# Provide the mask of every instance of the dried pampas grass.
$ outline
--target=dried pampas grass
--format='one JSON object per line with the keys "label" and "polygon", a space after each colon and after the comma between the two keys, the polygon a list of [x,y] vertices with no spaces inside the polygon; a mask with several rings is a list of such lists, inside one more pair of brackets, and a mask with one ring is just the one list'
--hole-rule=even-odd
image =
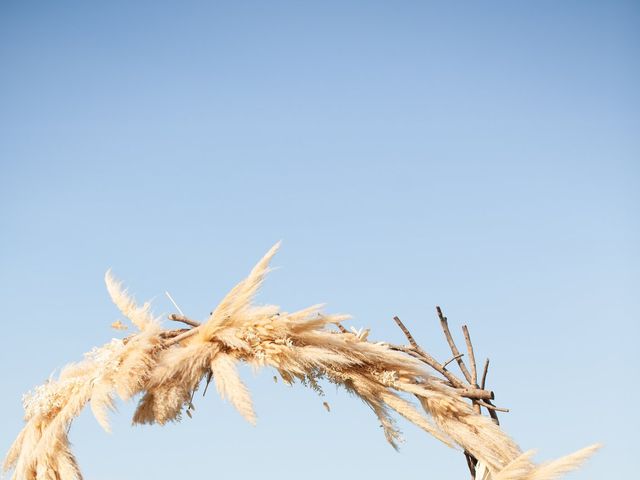
{"label": "dried pampas grass", "polygon": [[[255,424],[256,418],[250,393],[238,375],[237,364],[242,362],[255,368],[272,367],[286,383],[299,382],[319,391],[321,379],[339,385],[362,399],[378,418],[388,442],[395,447],[401,438],[392,414],[400,415],[449,446],[460,448],[477,462],[477,479],[512,480],[550,480],[579,466],[598,446],[593,446],[556,461],[537,466],[493,420],[474,411],[457,386],[431,375],[415,354],[417,350],[407,352],[385,343],[372,343],[367,340],[368,330],[348,332],[340,323],[349,317],[322,313],[319,305],[291,313],[280,311],[276,306],[254,306],[252,301],[268,271],[270,261],[279,248],[277,243],[258,263],[246,278],[232,289],[202,325],[176,315],[171,319],[186,322],[193,329],[163,330],[151,314],[149,303],[139,306],[108,270],[105,280],[112,301],[139,331],[123,339],[116,339],[87,353],[83,361],[66,367],[58,378],[38,387],[24,399],[26,425],[15,440],[4,461],[4,470],[14,469],[13,479],[78,479],[82,477],[69,446],[67,431],[72,421],[88,402],[98,423],[108,432],[108,412],[113,409],[115,397],[127,400],[138,394],[142,394],[133,419],[133,423],[146,424],[180,421],[183,413],[191,415],[193,394],[204,380],[213,381],[220,396],[228,400],[248,422]],[[415,397],[417,404],[411,403],[406,397]],[[115,328],[123,329],[119,321]]]}

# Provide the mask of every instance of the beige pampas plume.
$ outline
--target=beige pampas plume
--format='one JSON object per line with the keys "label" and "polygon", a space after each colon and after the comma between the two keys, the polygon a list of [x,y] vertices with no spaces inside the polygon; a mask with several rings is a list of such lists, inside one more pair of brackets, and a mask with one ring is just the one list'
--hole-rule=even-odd
{"label": "beige pampas plume", "polygon": [[248,277],[236,285],[224,298],[212,313],[209,319],[202,328],[200,334],[203,339],[210,339],[216,331],[238,320],[237,316],[244,309],[248,307],[251,301],[261,285],[268,270],[269,264],[271,260],[280,247],[281,242],[277,242],[263,257],[255,266],[250,273]]}
{"label": "beige pampas plume", "polygon": [[121,282],[117,281],[113,276],[110,269],[105,274],[105,282],[110,296],[112,300],[124,315],[140,330],[144,330],[146,326],[153,322],[153,318],[150,313],[150,303],[144,303],[141,307],[137,306],[133,298],[128,295],[126,290],[122,286]]}
{"label": "beige pampas plume", "polygon": [[110,434],[111,430],[108,419],[108,411],[113,411],[115,407],[113,396],[113,384],[98,378],[92,390],[90,404],[91,409],[97,421],[104,430]]}
{"label": "beige pampas plume", "polygon": [[248,390],[244,384],[240,379],[236,366],[237,359],[228,354],[220,353],[212,359],[210,365],[211,371],[215,380],[217,390],[222,398],[227,398],[229,401],[248,422],[255,426],[256,418],[253,408],[251,397]]}
{"label": "beige pampas plume", "polygon": [[369,342],[369,329],[349,330],[341,325],[349,316],[323,314],[318,304],[295,312],[286,312],[273,305],[255,306],[252,301],[269,269],[269,263],[279,247],[279,242],[259,261],[246,278],[233,287],[202,325],[181,315],[169,317],[191,328],[163,329],[153,317],[148,302],[139,307],[108,270],[104,281],[114,303],[139,331],[123,339],[116,339],[87,353],[82,361],[64,368],[58,377],[35,389],[24,401],[25,425],[8,452],[3,466],[5,470],[14,469],[13,479],[52,480],[73,480],[82,478],[77,463],[70,450],[67,432],[72,421],[88,402],[100,426],[109,431],[108,412],[113,409],[116,395],[125,400],[142,394],[132,422],[138,424],[163,424],[181,419],[183,412],[192,417],[194,394],[204,382],[214,381],[219,394],[233,405],[247,421],[255,425],[256,417],[249,391],[239,377],[237,366],[240,361],[258,370],[266,366],[275,369],[286,384],[301,383],[322,395],[322,380],[344,388],[370,407],[378,419],[388,442],[395,448],[402,439],[392,414],[398,414],[449,446],[458,447],[477,461],[477,480],[551,480],[579,466],[598,446],[590,447],[553,462],[537,466],[493,420],[474,411],[463,391],[443,369],[434,367],[446,380],[433,376],[421,362],[427,357],[409,334],[411,349],[380,342]]}
{"label": "beige pampas plume", "polygon": [[535,465],[530,459],[535,453],[534,449],[526,452],[517,457],[494,476],[487,474],[484,479],[481,476],[478,480],[553,480],[579,467],[601,447],[598,443],[554,461],[549,462],[539,465]]}
{"label": "beige pampas plume", "polygon": [[599,449],[601,448],[601,444],[594,444],[569,455],[553,461],[545,463],[534,468],[532,474],[527,478],[531,480],[553,480],[579,467]]}
{"label": "beige pampas plume", "polygon": [[63,369],[58,377],[37,388],[24,399],[26,425],[7,455],[3,466],[5,470],[14,468],[14,479],[80,479],[81,475],[69,446],[67,432],[74,418],[81,412],[85,405],[89,402],[97,421],[106,431],[110,431],[107,414],[114,406],[114,394],[119,394],[124,400],[141,390],[153,364],[156,348],[160,341],[158,337],[160,327],[152,318],[147,307],[140,308],[121,289],[118,283],[107,273],[106,280],[114,301],[121,309],[142,331],[126,341],[115,339],[101,347],[92,349],[81,362],[69,365]]}
{"label": "beige pampas plume", "polygon": [[530,450],[517,457],[508,464],[498,473],[493,478],[484,464],[480,464],[476,470],[478,476],[478,480],[511,480],[526,479],[531,472],[533,465],[531,458],[535,454],[535,450]]}
{"label": "beige pampas plume", "polygon": [[204,348],[199,344],[182,346],[177,345],[172,348],[163,348],[159,353],[153,371],[145,383],[146,392],[141,399],[133,419],[134,424],[148,424],[157,423],[161,425],[171,421],[180,421],[184,407],[188,407],[202,377],[207,373],[211,357],[218,347]]}

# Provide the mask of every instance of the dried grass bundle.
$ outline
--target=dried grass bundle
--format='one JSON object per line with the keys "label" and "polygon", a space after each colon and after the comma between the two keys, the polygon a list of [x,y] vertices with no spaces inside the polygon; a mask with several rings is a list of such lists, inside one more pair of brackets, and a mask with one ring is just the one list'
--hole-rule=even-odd
{"label": "dried grass bundle", "polygon": [[[325,380],[343,387],[363,400],[378,417],[387,440],[395,448],[401,436],[391,415],[395,412],[451,447],[457,446],[477,460],[477,478],[533,480],[552,479],[580,465],[598,446],[591,447],[554,462],[538,466],[491,419],[473,410],[459,389],[427,372],[420,360],[386,343],[372,343],[367,340],[368,331],[348,331],[339,324],[348,316],[323,314],[318,305],[289,314],[274,306],[254,306],[252,301],[268,270],[269,263],[278,248],[277,243],[260,261],[246,278],[232,289],[202,326],[174,314],[173,318],[194,326],[188,330],[163,330],[151,315],[149,303],[139,307],[108,271],[105,278],[111,298],[125,316],[138,328],[138,332],[122,340],[117,339],[86,354],[83,361],[65,368],[57,380],[51,380],[24,398],[26,424],[9,451],[4,463],[4,470],[14,469],[13,479],[78,479],[82,477],[68,443],[67,432],[71,422],[88,402],[99,424],[108,431],[107,412],[112,409],[115,394],[125,400],[142,393],[133,422],[145,424],[179,421],[183,413],[190,415],[192,396],[203,380],[214,380],[219,394],[231,403],[248,422],[255,424],[256,417],[249,391],[238,376],[237,363],[243,362],[256,368],[273,367],[286,383],[298,382],[320,391],[320,381]],[[415,397],[417,404],[410,403],[407,397]]]}

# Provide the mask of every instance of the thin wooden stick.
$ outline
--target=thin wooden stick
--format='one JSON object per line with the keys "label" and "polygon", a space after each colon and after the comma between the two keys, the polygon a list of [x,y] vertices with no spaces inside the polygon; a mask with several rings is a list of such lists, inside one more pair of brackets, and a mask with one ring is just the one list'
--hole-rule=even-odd
{"label": "thin wooden stick", "polygon": [[[182,329],[170,330],[166,331],[162,331],[157,335],[162,339],[170,339],[174,338],[182,333],[190,331],[190,329],[184,328]],[[124,340],[127,340],[132,337],[128,337]]]}
{"label": "thin wooden stick", "polygon": [[490,361],[488,357],[485,361],[480,387],[483,389],[485,388],[486,380],[487,375]]}
{"label": "thin wooden stick", "polygon": [[190,329],[171,339],[164,343],[165,346],[168,347],[176,344],[196,334],[197,333],[199,333],[200,327],[196,327],[191,329]]}
{"label": "thin wooden stick", "polygon": [[[451,350],[454,357],[459,356],[460,353],[454,341],[449,329],[447,319],[443,314],[441,308],[438,306],[436,306],[437,313],[440,320],[441,326],[444,334],[446,338]],[[467,368],[461,358],[457,358],[457,362],[461,371],[468,382],[468,383],[473,384],[471,376]]]}
{"label": "thin wooden stick", "polygon": [[341,333],[348,333],[348,331],[341,323],[337,322],[335,324]]}
{"label": "thin wooden stick", "polygon": [[393,318],[396,323],[405,335],[407,338],[409,342],[414,349],[419,350],[420,348],[419,346],[412,335],[403,323],[398,316],[394,316]]}
{"label": "thin wooden stick", "polygon": [[[449,386],[456,388],[457,392],[463,397],[471,399],[492,399],[496,397],[493,391],[476,388],[471,388],[455,377],[448,370],[438,371],[449,380]],[[392,344],[386,344],[391,350],[401,352],[411,356],[419,360],[437,370],[436,366],[441,369],[443,368],[438,362],[434,360],[429,356],[425,357],[420,353],[411,348]],[[447,375],[453,379],[453,382],[447,378]]]}
{"label": "thin wooden stick", "polygon": [[[436,307],[442,330],[451,350],[453,357],[441,364],[419,346],[411,333],[397,315],[394,320],[409,342],[411,346],[403,346],[387,344],[390,349],[402,352],[427,364],[443,375],[456,390],[459,395],[471,400],[473,410],[478,416],[482,414],[481,407],[485,407],[493,421],[498,425],[500,424],[497,412],[508,412],[509,409],[497,407],[490,401],[494,398],[493,392],[485,390],[486,380],[489,364],[489,358],[485,362],[480,387],[478,385],[478,371],[472,341],[468,328],[465,324],[462,329],[466,345],[471,373],[461,358],[465,355],[460,353],[450,332],[447,319],[442,312],[441,307]],[[455,359],[469,386],[468,387],[456,376],[449,372],[445,367]],[[477,459],[470,453],[465,451],[465,456],[472,480],[475,480]]]}
{"label": "thin wooden stick", "polygon": [[476,476],[476,468],[477,460],[473,455],[466,451],[464,453],[470,473],[471,477],[472,480],[475,480]]}
{"label": "thin wooden stick", "polygon": [[461,380],[442,366],[438,361],[420,347],[415,340],[413,336],[398,316],[394,316],[394,320],[408,340],[413,348],[413,351],[418,354],[410,353],[406,348],[403,351],[429,365],[450,381],[452,385],[458,388],[464,388],[465,386]]}
{"label": "thin wooden stick", "polygon": [[206,382],[202,397],[203,396],[204,397],[207,391],[209,385],[211,381],[213,376],[213,373],[210,369],[207,374]]}
{"label": "thin wooden stick", "polygon": [[471,388],[461,388],[456,390],[460,395],[466,398],[472,399],[487,400],[494,400],[495,396],[494,392],[489,390],[483,390]]}
{"label": "thin wooden stick", "polygon": [[480,400],[480,399],[476,402],[491,411],[498,411],[508,413],[510,410],[506,408],[498,407],[494,405],[487,400],[488,401]]}
{"label": "thin wooden stick", "polygon": [[466,388],[465,384],[451,372],[443,368],[441,364],[438,362],[430,355],[419,347],[417,349],[413,348],[390,344],[389,347],[393,350],[405,353],[417,359],[430,366],[444,376],[451,384],[453,386],[457,388]]}
{"label": "thin wooden stick", "polygon": [[497,413],[492,409],[488,409],[489,414],[492,419],[496,425],[500,425],[500,424]]}
{"label": "thin wooden stick", "polygon": [[193,327],[197,327],[200,326],[200,323],[196,321],[190,319],[183,315],[174,314],[170,314],[168,317],[169,320],[175,321],[179,322],[184,323]]}
{"label": "thin wooden stick", "polygon": [[469,363],[471,370],[472,381],[472,385],[477,386],[477,369],[473,346],[471,340],[468,328],[466,325],[462,325],[462,329],[466,344],[468,353]]}
{"label": "thin wooden stick", "polygon": [[[497,413],[495,409],[496,408],[487,408],[489,414],[492,419],[496,425],[500,425],[500,424]],[[492,402],[488,400],[484,402],[486,403],[491,407],[496,407],[491,403]]]}
{"label": "thin wooden stick", "polygon": [[464,354],[460,354],[456,356],[454,356],[452,357],[443,364],[443,368],[446,368],[446,366],[455,360],[457,360],[463,356],[464,356]]}

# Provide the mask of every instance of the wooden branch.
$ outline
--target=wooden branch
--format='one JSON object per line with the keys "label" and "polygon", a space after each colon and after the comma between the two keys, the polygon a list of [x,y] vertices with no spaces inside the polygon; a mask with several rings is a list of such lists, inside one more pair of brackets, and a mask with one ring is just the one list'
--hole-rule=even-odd
{"label": "wooden branch", "polygon": [[493,400],[495,397],[494,392],[489,390],[484,390],[472,388],[463,388],[455,390],[462,396],[469,399],[488,400]]}
{"label": "wooden branch", "polygon": [[206,393],[213,376],[213,373],[211,369],[208,370],[205,387],[202,396],[204,397]]}
{"label": "wooden branch", "polygon": [[456,356],[454,356],[452,357],[443,364],[443,368],[446,368],[446,366],[455,360],[457,360],[463,356],[464,356],[464,354],[460,354]]}
{"label": "wooden branch", "polygon": [[174,321],[181,322],[193,327],[190,329],[182,329],[166,331],[161,333],[159,337],[166,341],[162,344],[166,347],[174,345],[196,334],[199,330],[201,323],[190,319],[184,315],[174,314],[170,314],[167,319]]}
{"label": "wooden branch", "polygon": [[504,408],[493,405],[490,401],[486,400],[478,400],[478,402],[477,403],[483,406],[489,410],[490,411],[498,411],[508,413],[509,409]]}
{"label": "wooden branch", "polygon": [[174,314],[170,314],[168,317],[169,320],[180,322],[184,323],[193,327],[197,327],[200,326],[200,323],[196,321],[190,319],[183,315]]}
{"label": "wooden branch", "polygon": [[[474,350],[468,327],[464,325],[462,329],[468,353],[470,372],[462,358],[465,355],[460,353],[450,332],[447,319],[438,305],[436,309],[444,335],[449,345],[453,356],[442,365],[419,346],[412,334],[400,319],[395,315],[394,320],[409,342],[411,346],[404,346],[387,344],[390,349],[404,353],[428,365],[446,378],[450,386],[454,387],[459,395],[470,400],[474,413],[482,415],[482,407],[486,408],[492,420],[498,425],[500,424],[497,412],[509,412],[507,408],[496,407],[492,402],[494,395],[493,391],[485,390],[486,380],[489,364],[489,358],[485,362],[480,385],[478,387],[478,373]],[[465,456],[472,480],[475,480],[477,459],[470,453],[465,451]],[[464,382],[446,369],[447,365],[456,360],[467,383]]]}
{"label": "wooden branch", "polygon": [[473,346],[471,340],[468,328],[466,325],[462,325],[462,329],[466,344],[467,348],[470,367],[471,369],[472,385],[477,386],[477,368],[476,363]]}
{"label": "wooden branch", "polygon": [[467,368],[461,358],[459,357],[460,353],[454,341],[449,329],[447,319],[443,314],[441,308],[438,306],[436,306],[437,313],[440,320],[441,326],[444,334],[446,338],[451,350],[454,357],[458,357],[457,362],[460,369],[469,384],[473,384],[472,378]]}
{"label": "wooden branch", "polygon": [[476,471],[477,459],[471,454],[465,450],[464,454],[465,456],[472,480],[475,480],[476,476]]}
{"label": "wooden branch", "polygon": [[191,329],[187,330],[180,334],[165,342],[163,346],[168,347],[177,344],[186,339],[194,335],[200,331],[200,327],[196,327]]}
{"label": "wooden branch", "polygon": [[335,324],[341,333],[348,333],[348,331],[341,323],[337,322]]}
{"label": "wooden branch", "polygon": [[500,424],[497,413],[496,412],[494,409],[488,409],[489,415],[496,425],[500,425]]}
{"label": "wooden branch", "polygon": [[160,332],[158,336],[162,339],[172,339],[181,334],[185,332],[187,332],[191,330],[189,329],[183,328],[185,329],[180,329],[165,331]]}
{"label": "wooden branch", "polygon": [[485,361],[480,387],[483,389],[485,388],[486,379],[488,371],[490,361],[488,357]]}
{"label": "wooden branch", "polygon": [[398,316],[394,316],[393,318],[396,323],[405,335],[407,338],[409,342],[414,349],[419,350],[420,348],[419,346],[412,335],[403,323]]}
{"label": "wooden branch", "polygon": [[389,344],[389,347],[393,350],[405,353],[417,359],[430,366],[447,379],[451,384],[453,386],[457,388],[465,388],[465,384],[451,372],[443,368],[441,364],[425,351],[418,346],[417,348],[400,346],[398,345]]}
{"label": "wooden branch", "polygon": [[[489,413],[489,415],[496,425],[500,425],[500,420],[498,420],[498,414],[495,410],[494,408],[488,408],[487,410]],[[491,402],[491,400],[486,400],[486,403],[493,407],[494,406]]]}
{"label": "wooden branch", "polygon": [[[476,388],[471,388],[465,385],[460,380],[453,377],[455,382],[448,381],[449,386],[455,388],[458,393],[463,397],[470,399],[476,399],[491,400],[495,398],[495,395],[493,391]],[[411,348],[392,344],[386,344],[392,350],[401,352],[411,356],[434,368],[432,364],[422,355]],[[433,361],[439,368],[443,368],[436,360]],[[442,375],[451,374],[446,369]]]}

